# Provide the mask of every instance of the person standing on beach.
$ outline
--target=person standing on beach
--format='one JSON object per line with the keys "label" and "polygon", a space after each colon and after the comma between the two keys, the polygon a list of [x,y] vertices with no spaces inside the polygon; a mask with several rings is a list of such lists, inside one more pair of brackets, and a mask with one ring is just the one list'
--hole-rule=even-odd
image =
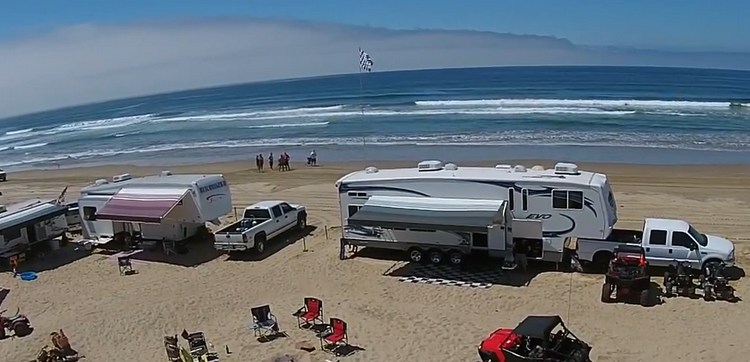
{"label": "person standing on beach", "polygon": [[273,166],[274,162],[273,154],[272,152],[270,153],[269,154],[268,160],[269,164],[269,169],[273,170]]}
{"label": "person standing on beach", "polygon": [[255,158],[256,164],[256,169],[259,173],[260,171],[260,162],[259,157],[257,154]]}
{"label": "person standing on beach", "polygon": [[260,154],[258,155],[259,163],[259,168],[260,172],[263,172],[264,160],[264,158],[262,154]]}

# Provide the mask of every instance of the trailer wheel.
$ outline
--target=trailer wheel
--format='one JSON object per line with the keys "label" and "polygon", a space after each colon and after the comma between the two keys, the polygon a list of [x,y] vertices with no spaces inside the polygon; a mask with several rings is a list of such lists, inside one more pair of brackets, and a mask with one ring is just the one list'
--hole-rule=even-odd
{"label": "trailer wheel", "polygon": [[254,245],[254,249],[257,254],[261,255],[264,253],[265,249],[266,235],[264,234],[259,234],[255,236]]}
{"label": "trailer wheel", "polygon": [[433,250],[429,252],[429,258],[430,262],[434,264],[438,264],[442,263],[443,259],[443,254],[441,251],[437,250]]}
{"label": "trailer wheel", "polygon": [[455,265],[460,265],[463,263],[464,259],[464,255],[462,252],[453,250],[455,251],[449,251],[449,260],[450,264]]}
{"label": "trailer wheel", "polygon": [[409,250],[409,260],[416,263],[419,263],[423,261],[423,251],[417,248],[413,248]]}

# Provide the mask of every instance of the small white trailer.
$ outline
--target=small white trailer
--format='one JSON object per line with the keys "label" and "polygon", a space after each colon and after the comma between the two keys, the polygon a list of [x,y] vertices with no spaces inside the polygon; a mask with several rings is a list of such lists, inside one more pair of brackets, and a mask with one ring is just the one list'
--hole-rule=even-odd
{"label": "small white trailer", "polygon": [[53,200],[45,201],[37,199],[6,206],[0,204],[0,260],[7,262],[11,258],[24,255],[27,250],[39,243],[46,242],[59,237],[65,233],[68,227],[65,215],[67,207]]}
{"label": "small white trailer", "polygon": [[94,184],[81,190],[81,196],[78,202],[84,239],[87,243],[104,244],[114,239],[117,234],[131,239],[137,234],[142,241],[179,241],[189,238],[204,228],[207,221],[219,225],[219,218],[232,212],[231,194],[228,183],[223,175],[173,174],[167,170],[158,175],[134,178],[127,174],[114,176],[111,181],[104,179],[97,180]]}

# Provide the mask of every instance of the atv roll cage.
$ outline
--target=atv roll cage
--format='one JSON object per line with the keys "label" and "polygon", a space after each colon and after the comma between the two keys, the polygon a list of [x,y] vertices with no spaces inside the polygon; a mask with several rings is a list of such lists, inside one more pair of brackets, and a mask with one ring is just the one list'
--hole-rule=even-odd
{"label": "atv roll cage", "polygon": [[506,362],[523,361],[571,361],[582,362],[589,361],[590,346],[576,337],[565,325],[560,316],[529,316],[513,329],[513,334],[520,336],[522,340],[521,345],[516,348],[501,348]]}

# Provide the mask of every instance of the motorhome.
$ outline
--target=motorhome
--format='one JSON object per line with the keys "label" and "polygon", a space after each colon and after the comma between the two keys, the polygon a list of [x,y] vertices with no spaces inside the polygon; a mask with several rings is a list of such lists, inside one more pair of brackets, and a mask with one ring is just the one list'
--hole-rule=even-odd
{"label": "motorhome", "polygon": [[0,204],[0,259],[6,260],[25,251],[36,244],[54,239],[64,234],[67,229],[66,216],[67,207],[53,200],[45,201],[37,199],[6,206]]}
{"label": "motorhome", "polygon": [[95,244],[104,244],[114,239],[116,235],[123,235],[128,238],[137,236],[142,240],[163,241],[177,241],[186,239],[196,234],[208,222],[219,225],[219,219],[232,211],[232,201],[229,185],[223,175],[173,174],[167,170],[158,175],[134,178],[129,174],[115,175],[111,181],[104,179],[97,180],[93,185],[83,188],[78,203],[84,239]]}
{"label": "motorhome", "polygon": [[452,163],[445,164],[440,161],[422,161],[415,168],[381,169],[371,167],[345,175],[336,182],[339,196],[343,239],[355,244],[362,238],[358,228],[349,226],[349,219],[366,206],[370,196],[432,197],[436,198],[505,200],[514,219],[537,221],[542,229],[542,245],[534,245],[534,249],[554,251],[549,253],[537,253],[536,259],[557,260],[562,253],[564,238],[568,236],[587,238],[606,239],[612,231],[617,219],[616,202],[607,178],[604,174],[580,170],[573,163],[557,163],[552,170],[537,166],[528,169],[523,166],[498,165],[494,167],[459,167]]}

